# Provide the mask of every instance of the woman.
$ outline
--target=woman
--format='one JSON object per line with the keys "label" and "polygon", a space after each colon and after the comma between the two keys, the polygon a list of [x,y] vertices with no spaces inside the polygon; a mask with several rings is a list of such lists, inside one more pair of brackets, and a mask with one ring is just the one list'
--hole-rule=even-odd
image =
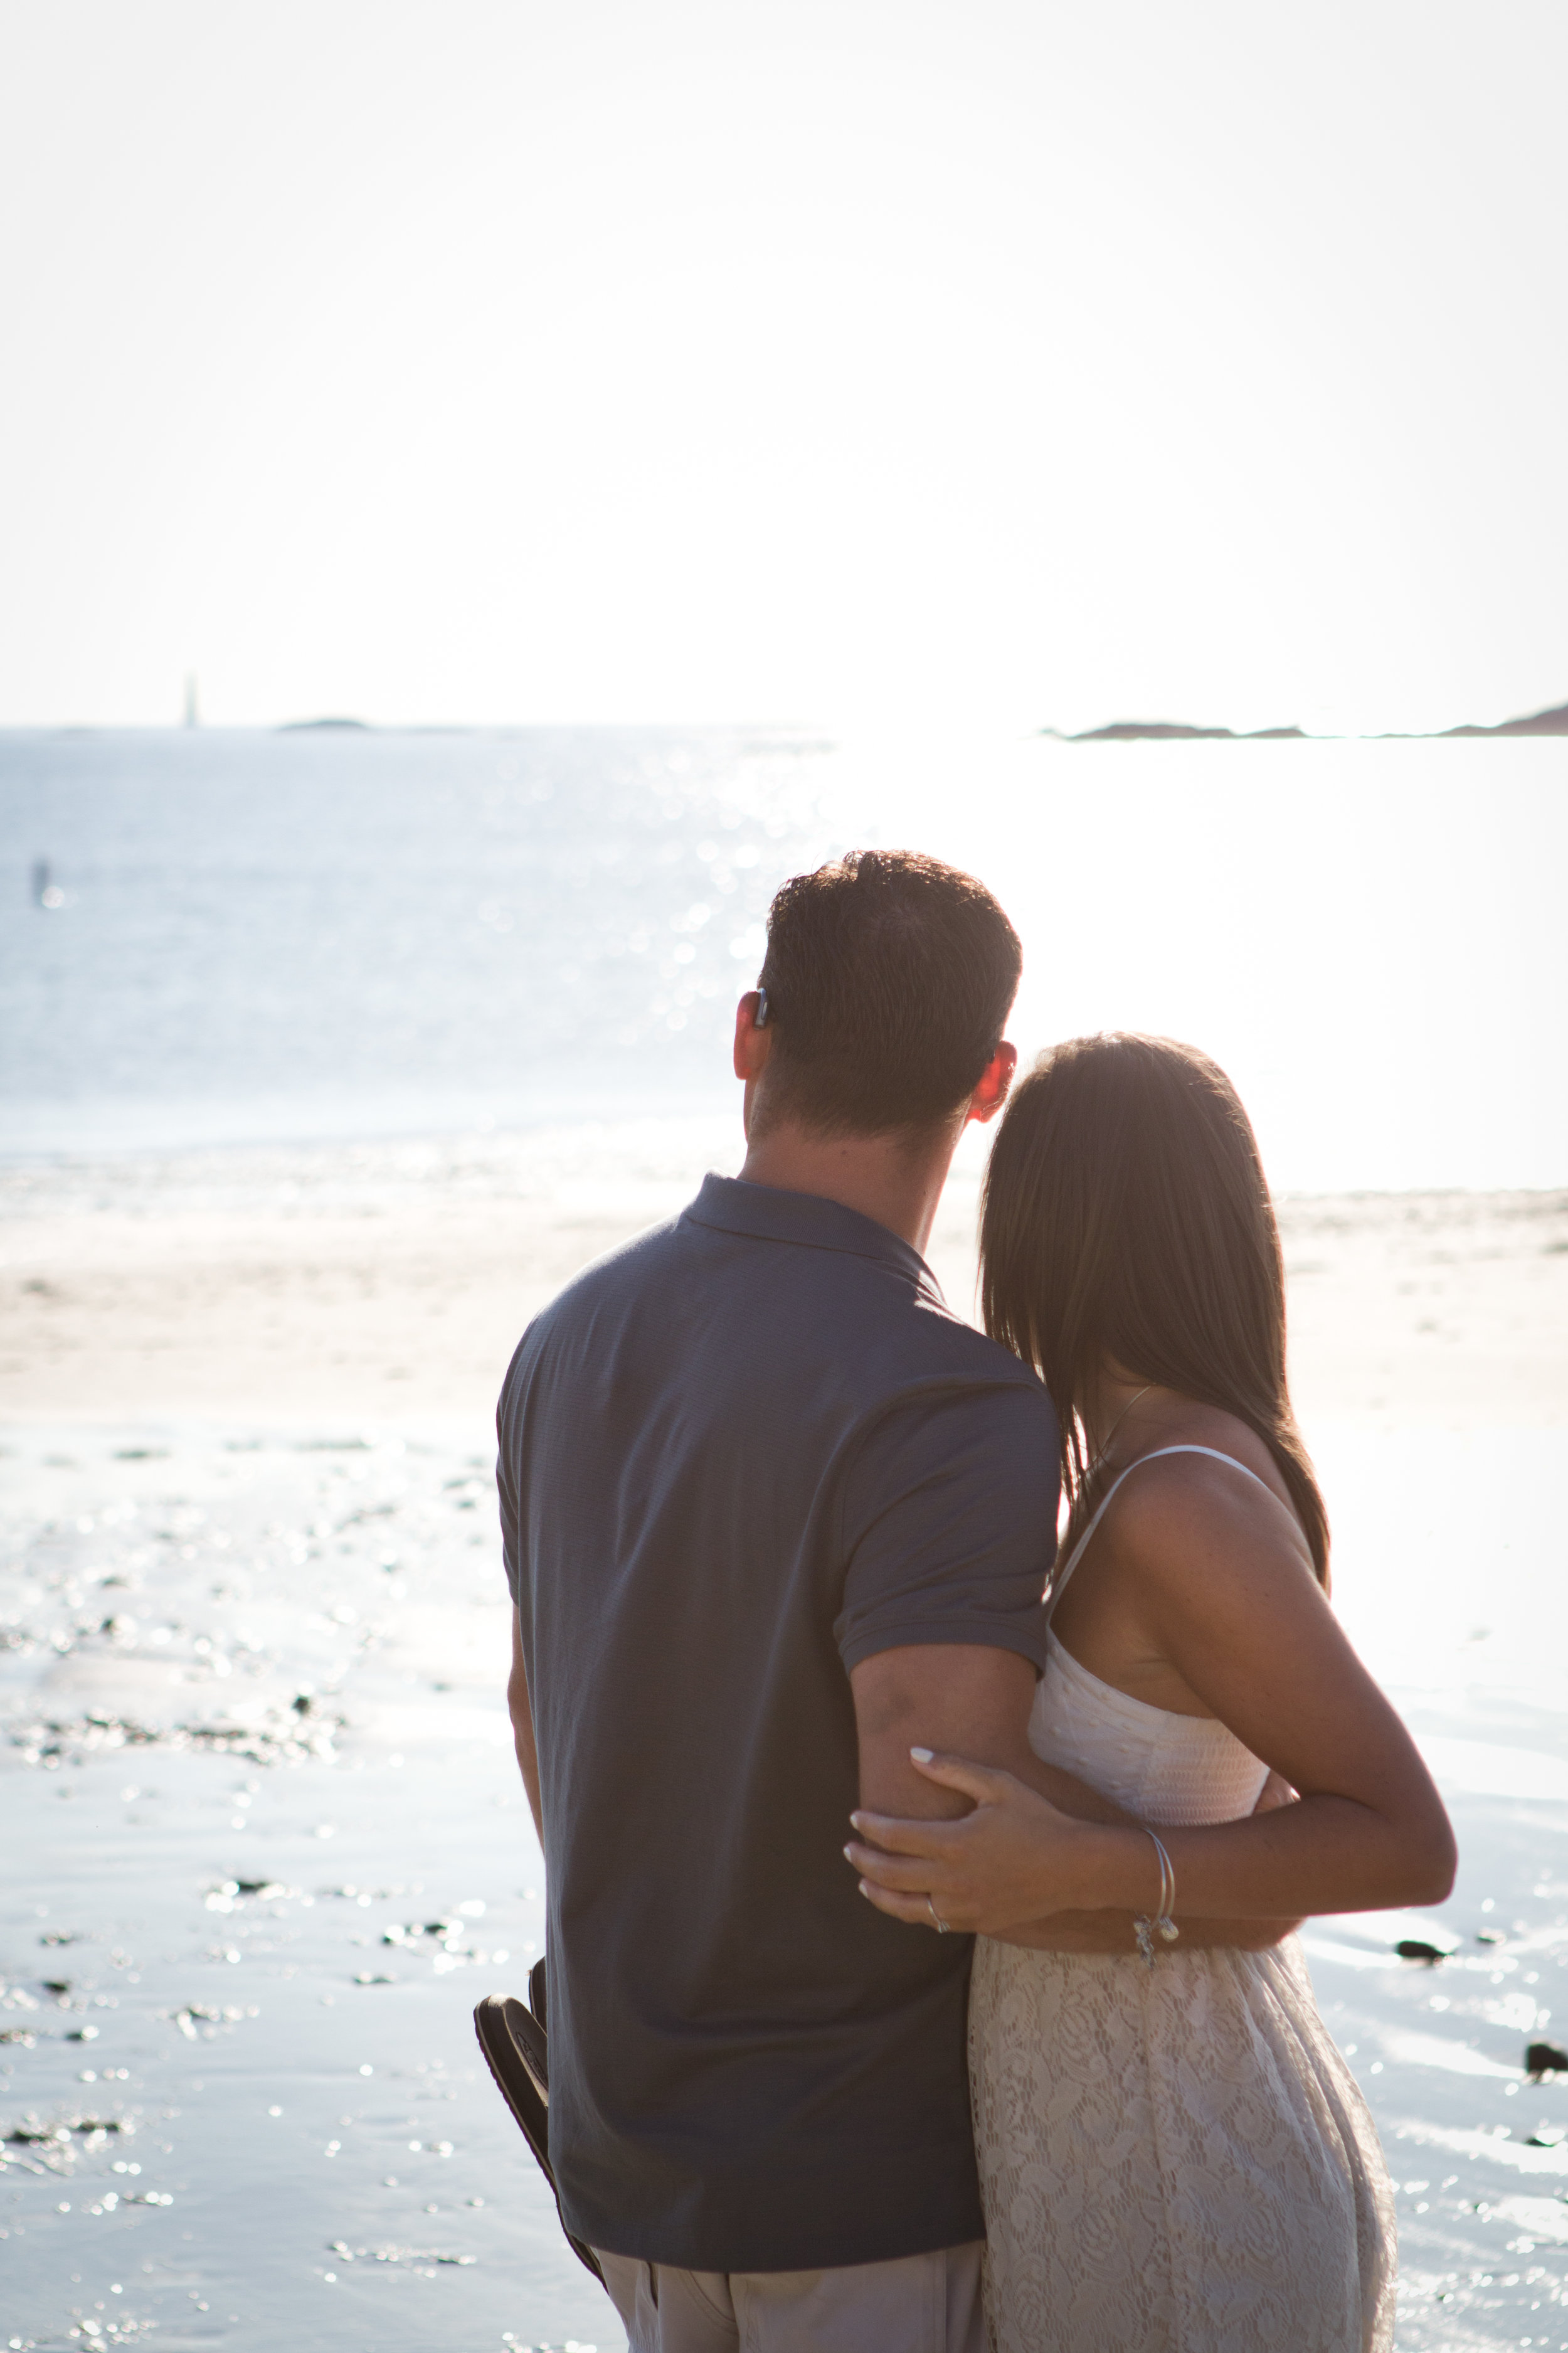
{"label": "woman", "polygon": [[[1444,1810],[1407,1734],[1350,1648],[1329,1607],[1327,1515],[1287,1397],[1282,1261],[1276,1224],[1250,1125],[1225,1074],[1196,1050],[1158,1039],[1110,1035],[1068,1042],[1046,1055],[1013,1099],[989,1165],[981,1231],[985,1326],[1039,1369],[1058,1408],[1069,1518],[1048,1595],[1047,1661],[1029,1724],[1031,1748],[1125,1808],[1127,1829],[1073,1822],[1013,1777],[933,1757],[928,1777],[976,1800],[962,1821],[915,1824],[858,1814],[852,1857],[870,1901],[918,1926],[979,1929],[969,2028],[975,2135],[988,2224],[987,2313],[995,2353],[1352,2353],[1392,2345],[1394,2256],[1392,2196],[1373,2123],[1317,2010],[1301,1957],[1279,1924],[1306,1914],[1442,1900],[1453,1882],[1454,1849]],[[1251,1948],[1183,1949],[1183,1916],[1256,1923]],[[1217,1838],[1202,1825],[1257,1819]]]}

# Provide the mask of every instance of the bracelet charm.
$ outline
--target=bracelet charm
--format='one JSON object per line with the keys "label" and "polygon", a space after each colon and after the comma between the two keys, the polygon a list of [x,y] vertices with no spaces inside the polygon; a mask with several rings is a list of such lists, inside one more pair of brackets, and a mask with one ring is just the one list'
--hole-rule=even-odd
{"label": "bracelet charm", "polygon": [[1154,1915],[1137,1915],[1132,1922],[1140,1956],[1152,1971],[1158,1957],[1154,1936],[1168,1944],[1177,1941],[1180,1931],[1173,1916],[1175,1898],[1175,1875],[1167,1850],[1156,1833],[1145,1826],[1145,1831],[1153,1844],[1160,1862],[1161,1881],[1157,1909]]}

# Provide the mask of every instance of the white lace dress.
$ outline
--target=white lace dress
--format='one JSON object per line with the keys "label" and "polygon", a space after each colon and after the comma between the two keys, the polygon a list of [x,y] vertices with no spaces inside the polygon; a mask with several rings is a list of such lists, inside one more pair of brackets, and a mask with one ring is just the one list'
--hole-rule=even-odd
{"label": "white lace dress", "polygon": [[[1142,1959],[1046,1954],[978,1939],[970,2008],[970,2058],[976,2145],[987,2224],[986,2307],[993,2353],[1387,2353],[1393,2343],[1395,2263],[1393,2195],[1374,2127],[1352,2074],[1323,2025],[1296,1940],[1267,1954],[1162,1947],[1152,1972]],[[1157,1826],[1239,1819],[1255,1805],[1268,1771],[1222,1724],[1161,1711],[1100,1681],[1051,1637],[1029,1730],[1035,1750]],[[1093,1532],[1093,1522],[1057,1583],[1058,1595]]]}

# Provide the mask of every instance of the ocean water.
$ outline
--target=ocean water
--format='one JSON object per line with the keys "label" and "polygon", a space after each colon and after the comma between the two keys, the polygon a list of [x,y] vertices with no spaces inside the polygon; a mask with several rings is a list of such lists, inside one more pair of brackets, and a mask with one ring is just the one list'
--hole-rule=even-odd
{"label": "ocean water", "polygon": [[[0,738],[0,805],[10,885],[0,981],[4,1094],[12,1140],[30,1148],[338,1136],[529,1120],[568,1104],[619,1099],[682,1102],[710,1087],[716,1020],[738,972],[754,976],[757,925],[780,870],[818,852],[811,746],[760,737],[536,733],[513,737],[300,732],[269,734],[167,733]],[[32,878],[43,860],[57,903],[40,907]]]}
{"label": "ocean water", "polygon": [[[1118,1025],[1191,1037],[1232,1070],[1283,1190],[1556,1187],[1568,1177],[1564,1056],[1568,744],[1070,745],[733,731],[0,734],[0,1144],[14,1206],[380,1209],[434,1185],[482,1210],[499,1187],[635,1219],[663,1213],[736,1135],[726,1040],[734,995],[754,978],[767,901],[783,876],[854,841],[923,846],[984,874],[1013,913],[1026,947],[1018,1043]],[[199,2352],[620,2345],[610,2309],[563,2246],[548,2200],[471,2045],[476,1996],[520,1983],[540,1933],[540,1864],[515,1781],[500,1693],[506,1641],[485,1430],[161,1423],[0,1432],[0,1768],[8,1864],[0,1896],[0,2336],[29,2350],[140,2341]],[[1568,2039],[1568,1440],[1562,1430],[1426,1426],[1326,1420],[1308,1430],[1335,1519],[1336,1606],[1424,1744],[1461,1831],[1460,1883],[1439,1914],[1314,1921],[1305,1939],[1321,2005],[1362,2077],[1400,2189],[1403,2353],[1568,2345],[1568,2077],[1527,2080],[1525,2045]],[[1411,1936],[1447,1956],[1429,1969],[1394,1954]],[[954,1190],[973,1196],[974,1138]]]}
{"label": "ocean water", "polygon": [[843,742],[809,730],[0,733],[0,1149],[39,1153],[398,1134],[712,1105],[726,1094],[732,999],[755,976],[768,899],[783,877],[856,841],[926,848],[973,868],[997,889],[1024,936],[1026,973],[1014,1028],[1023,1049],[1102,1026],[1155,1029],[1202,1044],[1229,1068],[1255,1116],[1275,1184],[1304,1190],[1555,1185],[1568,1174],[1568,1065],[1560,1049],[1568,960],[1558,885],[1568,857],[1568,742],[1089,745],[916,735]]}

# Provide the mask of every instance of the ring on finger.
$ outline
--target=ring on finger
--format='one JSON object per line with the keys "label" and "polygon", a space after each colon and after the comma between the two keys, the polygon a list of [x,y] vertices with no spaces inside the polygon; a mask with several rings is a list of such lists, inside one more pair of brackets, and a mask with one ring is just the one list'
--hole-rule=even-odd
{"label": "ring on finger", "polygon": [[933,1897],[928,1893],[927,1903],[933,1925],[939,1934],[948,1933],[951,1926],[937,1911]]}

